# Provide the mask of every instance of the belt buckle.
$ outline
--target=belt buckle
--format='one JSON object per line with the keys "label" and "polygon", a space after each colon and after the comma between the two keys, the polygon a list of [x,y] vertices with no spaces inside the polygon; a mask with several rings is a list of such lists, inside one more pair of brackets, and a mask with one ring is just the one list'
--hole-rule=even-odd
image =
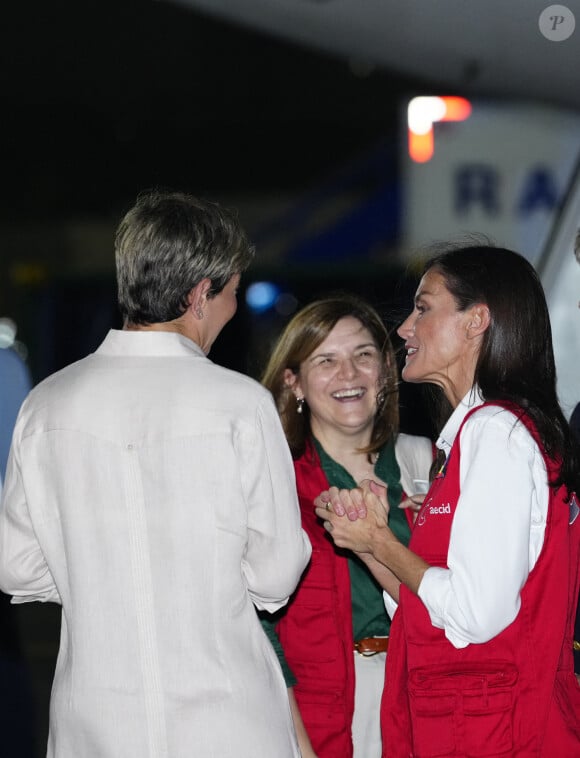
{"label": "belt buckle", "polygon": [[363,657],[371,657],[381,652],[386,652],[388,645],[388,637],[368,637],[354,642],[354,650]]}

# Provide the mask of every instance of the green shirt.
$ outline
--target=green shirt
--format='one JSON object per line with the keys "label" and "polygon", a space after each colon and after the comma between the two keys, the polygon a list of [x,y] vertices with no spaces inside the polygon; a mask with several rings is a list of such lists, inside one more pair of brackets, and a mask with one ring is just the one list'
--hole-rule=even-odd
{"label": "green shirt", "polygon": [[283,676],[287,687],[293,687],[296,683],[296,679],[287,662],[282,647],[275,629],[276,622],[274,619],[278,617],[261,611],[258,614],[262,626],[275,651],[282,669]]}
{"label": "green shirt", "polygon": [[[386,612],[383,599],[383,590],[364,564],[355,555],[348,554],[351,588],[353,635],[355,640],[375,636],[388,636],[390,629],[390,619]],[[405,512],[397,507],[401,501],[402,489],[400,482],[400,470],[395,456],[394,443],[389,441],[381,450],[374,466],[375,475],[388,485],[387,495],[390,508],[389,515],[389,526],[398,539],[405,545],[409,543],[410,533]],[[318,441],[314,439],[314,443],[320,458],[322,467],[330,485],[346,489],[353,489],[357,484],[349,473],[326,453]]]}
{"label": "green shirt", "polygon": [[[355,555],[347,555],[350,576],[353,630],[353,640],[374,636],[388,636],[390,629],[390,620],[384,605],[382,589],[366,567]],[[410,538],[410,532],[404,511],[397,508],[402,496],[402,487],[400,483],[400,470],[394,453],[394,443],[390,442],[382,448],[374,467],[375,475],[388,485],[387,495],[390,508],[389,517],[389,525],[393,532],[402,543],[407,545]],[[351,475],[328,455],[317,440],[312,438],[320,459],[322,468],[330,486],[351,489],[358,486]],[[288,665],[274,628],[275,624],[274,618],[270,614],[259,613],[261,623],[279,658],[287,686],[294,686],[296,681]]]}

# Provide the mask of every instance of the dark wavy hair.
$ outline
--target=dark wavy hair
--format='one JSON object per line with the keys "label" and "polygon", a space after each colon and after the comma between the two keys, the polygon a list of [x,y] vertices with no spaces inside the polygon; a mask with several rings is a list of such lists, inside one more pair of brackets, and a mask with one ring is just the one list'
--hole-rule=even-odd
{"label": "dark wavy hair", "polygon": [[449,249],[439,252],[426,263],[424,271],[434,270],[441,274],[460,311],[464,311],[477,303],[486,303],[490,312],[490,325],[484,334],[475,371],[475,380],[486,401],[506,401],[517,405],[533,422],[547,454],[561,464],[558,479],[550,483],[554,486],[565,485],[569,492],[580,492],[580,450],[559,405],[556,388],[556,374],[549,314],[544,291],[535,269],[524,257],[514,251],[490,245],[474,245]]}

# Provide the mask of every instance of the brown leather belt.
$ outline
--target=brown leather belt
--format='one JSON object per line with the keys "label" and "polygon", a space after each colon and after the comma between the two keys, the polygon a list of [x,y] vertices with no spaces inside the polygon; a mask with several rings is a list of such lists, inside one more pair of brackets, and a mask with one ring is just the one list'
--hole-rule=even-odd
{"label": "brown leather belt", "polygon": [[388,637],[368,637],[354,642],[354,650],[364,656],[371,656],[383,652],[387,652],[389,639]]}

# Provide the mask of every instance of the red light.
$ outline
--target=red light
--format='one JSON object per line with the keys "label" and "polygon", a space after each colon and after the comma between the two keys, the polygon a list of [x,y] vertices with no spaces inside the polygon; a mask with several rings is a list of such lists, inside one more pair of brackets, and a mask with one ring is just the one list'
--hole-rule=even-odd
{"label": "red light", "polygon": [[462,121],[468,118],[473,110],[469,101],[464,98],[452,96],[447,97],[434,97],[430,96],[413,98],[410,102],[408,108],[408,127],[409,155],[415,162],[427,162],[434,154],[433,122],[441,121]]}
{"label": "red light", "polygon": [[430,160],[434,151],[434,146],[433,131],[431,128],[426,134],[417,134],[409,130],[409,153],[412,159],[416,162],[423,163]]}
{"label": "red light", "polygon": [[442,99],[445,105],[445,115],[439,120],[444,121],[462,121],[467,119],[471,115],[472,107],[469,101],[460,97],[443,97]]}

